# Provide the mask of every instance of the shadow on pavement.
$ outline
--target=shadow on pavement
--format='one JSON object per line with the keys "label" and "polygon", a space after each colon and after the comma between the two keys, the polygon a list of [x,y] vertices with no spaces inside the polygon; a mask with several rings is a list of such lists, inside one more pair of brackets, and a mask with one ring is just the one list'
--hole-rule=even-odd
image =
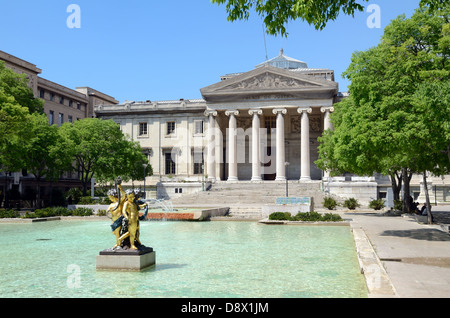
{"label": "shadow on pavement", "polygon": [[409,238],[418,240],[437,241],[450,241],[450,236],[447,234],[437,229],[415,229],[411,230],[386,230],[379,235],[384,236],[391,236]]}

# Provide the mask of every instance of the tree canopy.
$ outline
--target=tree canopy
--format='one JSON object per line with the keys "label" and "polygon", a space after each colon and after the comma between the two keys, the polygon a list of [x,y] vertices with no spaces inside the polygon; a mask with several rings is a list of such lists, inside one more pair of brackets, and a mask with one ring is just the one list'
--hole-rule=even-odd
{"label": "tree canopy", "polygon": [[397,171],[403,170],[403,180],[407,186],[406,173],[430,171],[438,175],[450,171],[449,149],[450,141],[448,130],[450,119],[450,88],[449,81],[450,77],[449,24],[449,12],[448,7],[442,10],[418,9],[409,20],[403,15],[392,21],[386,28],[380,44],[366,51],[354,53],[350,65],[344,74],[351,82],[349,89],[350,97],[337,104],[331,118],[335,130],[326,132],[320,140],[318,166],[324,169],[329,169],[336,173],[348,172],[364,175],[370,175],[377,172],[393,177]]}
{"label": "tree canopy", "polygon": [[[364,10],[364,4],[370,0],[323,0],[319,1],[305,0],[267,0],[263,1],[259,0],[210,0],[220,5],[225,4],[228,15],[227,19],[230,21],[243,20],[248,20],[251,11],[255,10],[258,15],[262,17],[268,34],[287,36],[286,27],[289,21],[300,19],[315,27],[318,31],[324,29],[329,21],[335,20],[341,12],[347,15],[354,16],[355,12]],[[421,0],[420,6],[428,6],[433,10],[443,8],[449,0]]]}
{"label": "tree canopy", "polygon": [[30,113],[42,113],[43,107],[43,103],[41,99],[34,98],[33,91],[28,85],[28,81],[24,74],[18,74],[6,67],[4,62],[0,60],[0,165],[9,172],[23,167],[18,167],[19,162],[18,158],[12,157],[12,145],[19,142],[26,130],[25,124]]}
{"label": "tree canopy", "polygon": [[[88,184],[93,177],[102,182],[110,181],[112,182],[120,175],[123,181],[134,180],[142,180],[144,176],[142,164],[148,164],[148,160],[143,153],[139,143],[129,140],[122,132],[117,124],[111,120],[103,120],[95,118],[88,118],[72,123],[65,123],[60,127],[61,133],[65,140],[63,145],[71,151],[82,180],[84,195],[86,195]],[[146,175],[152,175],[151,168],[146,170]]]}

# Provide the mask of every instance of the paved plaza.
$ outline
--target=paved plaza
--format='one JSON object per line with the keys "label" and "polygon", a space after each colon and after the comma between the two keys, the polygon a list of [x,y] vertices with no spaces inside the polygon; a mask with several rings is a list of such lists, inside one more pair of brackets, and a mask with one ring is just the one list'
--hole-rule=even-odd
{"label": "paved plaza", "polygon": [[366,235],[386,273],[393,289],[393,294],[385,290],[376,291],[368,296],[371,297],[429,298],[450,298],[450,234],[442,229],[441,225],[450,223],[450,206],[439,206],[432,209],[436,224],[431,225],[419,223],[414,216],[386,216],[381,213],[365,212],[343,213],[344,218],[350,219],[353,230],[362,230]]}

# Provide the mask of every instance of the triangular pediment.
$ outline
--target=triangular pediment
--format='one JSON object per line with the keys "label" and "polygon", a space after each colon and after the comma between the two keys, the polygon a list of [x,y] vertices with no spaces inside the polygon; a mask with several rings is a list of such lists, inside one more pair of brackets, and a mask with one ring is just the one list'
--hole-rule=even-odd
{"label": "triangular pediment", "polygon": [[309,75],[301,74],[294,72],[269,66],[265,66],[233,77],[201,89],[201,92],[205,100],[214,100],[227,99],[226,97],[232,95],[235,97],[242,96],[249,96],[261,94],[286,94],[294,96],[301,94],[312,93],[316,93],[328,91],[337,91],[337,83]]}

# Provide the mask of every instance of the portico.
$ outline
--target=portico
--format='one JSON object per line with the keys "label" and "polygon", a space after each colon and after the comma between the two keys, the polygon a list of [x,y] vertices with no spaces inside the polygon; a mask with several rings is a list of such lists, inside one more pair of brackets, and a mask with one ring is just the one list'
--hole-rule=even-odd
{"label": "portico", "polygon": [[[286,69],[274,67],[267,63],[250,72],[234,75],[201,90],[207,109],[204,114],[208,117],[209,128],[213,128],[214,132],[208,133],[206,142],[207,154],[208,177],[214,180],[225,180],[232,182],[247,180],[258,182],[262,180],[273,180],[278,181],[293,180],[308,181],[322,179],[323,173],[313,164],[317,157],[317,138],[327,129],[331,129],[330,116],[338,91],[338,85],[321,70],[301,69],[305,72],[294,69]],[[221,150],[224,155],[221,162],[217,164],[218,157],[212,155],[213,149]],[[220,144],[217,134],[221,134],[223,137]]]}
{"label": "portico", "polygon": [[[208,178],[215,180],[237,181],[242,180],[259,181],[266,180],[285,181],[286,179],[304,181],[321,180],[322,174],[313,163],[317,158],[317,139],[326,127],[331,127],[328,114],[333,111],[332,107],[315,107],[313,112],[313,107],[290,107],[280,108],[274,108],[242,109],[230,111],[206,111],[207,121],[212,129],[207,129],[206,152],[206,165]],[[221,159],[216,154],[221,147],[225,155],[219,166],[215,161]],[[216,123],[222,123],[223,132],[219,126],[216,130]],[[273,127],[264,125],[272,122],[276,123]],[[223,134],[223,138],[217,138],[216,134]],[[216,143],[222,139],[222,145]],[[310,125],[311,117],[314,122]],[[288,162],[290,167],[285,168]]]}
{"label": "portico", "polygon": [[322,135],[324,130],[331,128],[329,117],[334,105],[339,99],[338,85],[334,80],[334,71],[327,69],[308,68],[306,63],[287,57],[282,52],[278,56],[259,65],[251,71],[220,76],[222,81],[200,89],[202,99],[185,99],[165,101],[126,102],[121,105],[100,105],[95,109],[98,117],[116,120],[123,132],[139,142],[147,154],[154,173],[147,182],[165,182],[169,183],[214,181],[231,182],[260,182],[264,181],[283,182],[290,180],[305,182],[312,180],[321,180],[324,174],[314,163],[318,158],[318,137]]}

